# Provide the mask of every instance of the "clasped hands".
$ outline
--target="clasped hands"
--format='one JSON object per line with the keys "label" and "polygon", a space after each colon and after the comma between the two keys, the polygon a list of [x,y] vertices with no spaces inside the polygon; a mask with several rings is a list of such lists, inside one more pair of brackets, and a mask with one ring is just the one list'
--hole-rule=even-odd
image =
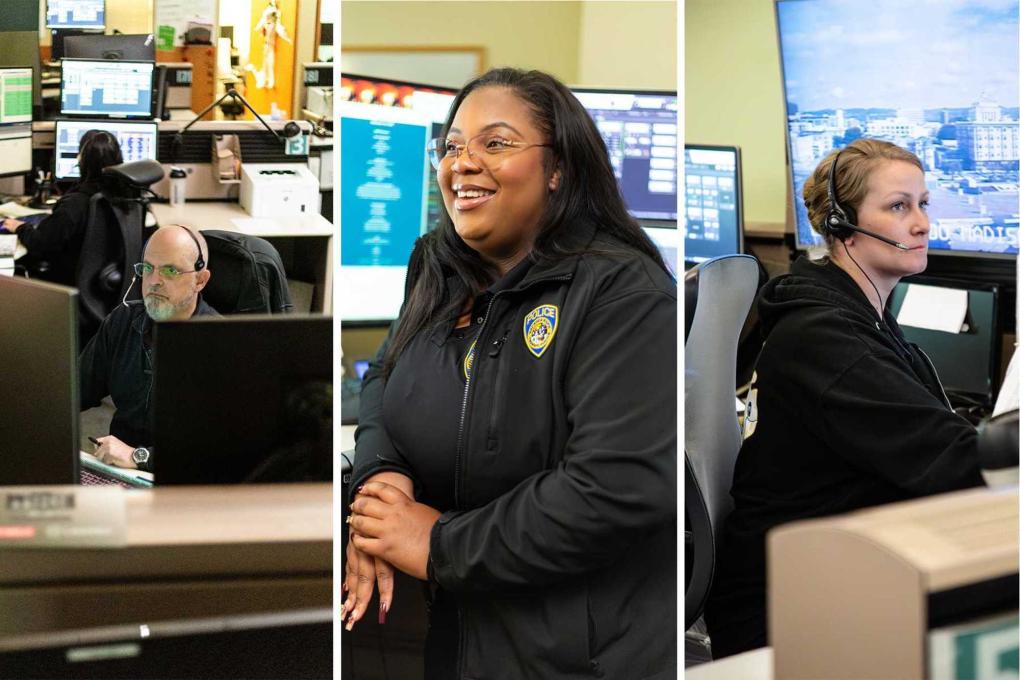
{"label": "clasped hands", "polygon": [[342,588],[348,595],[340,611],[341,623],[346,619],[346,628],[349,632],[356,622],[362,618],[369,604],[375,584],[379,584],[380,602],[379,622],[384,624],[386,615],[392,603],[394,568],[421,580],[426,580],[431,529],[440,515],[437,510],[415,501],[399,487],[373,478],[359,488],[348,519],[349,531],[345,577]]}

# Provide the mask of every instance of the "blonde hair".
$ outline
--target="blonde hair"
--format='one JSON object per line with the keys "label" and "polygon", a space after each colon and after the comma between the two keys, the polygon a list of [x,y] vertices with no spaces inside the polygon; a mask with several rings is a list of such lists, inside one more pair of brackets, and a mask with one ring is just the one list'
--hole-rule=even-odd
{"label": "blonde hair", "polygon": [[839,153],[835,179],[837,200],[847,213],[848,221],[856,224],[856,212],[862,203],[868,191],[868,179],[872,171],[881,163],[887,161],[904,161],[910,163],[923,171],[923,165],[915,154],[892,143],[876,139],[858,138],[841,150],[834,150],[821,161],[803,186],[803,199],[813,230],[824,237],[827,245],[832,246],[834,237],[826,221],[831,208],[828,190],[830,167]]}

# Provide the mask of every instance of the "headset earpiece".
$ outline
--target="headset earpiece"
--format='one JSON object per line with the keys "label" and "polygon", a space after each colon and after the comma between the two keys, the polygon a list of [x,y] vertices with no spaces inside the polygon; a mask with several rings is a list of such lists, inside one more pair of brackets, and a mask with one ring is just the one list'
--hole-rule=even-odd
{"label": "headset earpiece", "polygon": [[198,252],[198,256],[194,263],[194,272],[202,271],[206,267],[206,263],[203,257],[201,245],[197,238],[190,229],[181,225],[177,225],[186,231],[195,244]]}

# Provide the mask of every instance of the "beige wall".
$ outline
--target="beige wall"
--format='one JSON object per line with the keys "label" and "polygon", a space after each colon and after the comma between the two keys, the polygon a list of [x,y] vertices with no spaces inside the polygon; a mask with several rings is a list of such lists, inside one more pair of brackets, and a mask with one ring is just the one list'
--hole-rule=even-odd
{"label": "beige wall", "polygon": [[341,4],[341,40],[344,47],[373,46],[421,46],[484,47],[487,52],[487,67],[508,65],[546,70],[571,85],[676,89],[676,3],[671,1],[593,2],[406,2],[345,0]]}
{"label": "beige wall", "polygon": [[596,2],[582,3],[580,42],[577,84],[592,87],[603,87],[677,90],[677,4],[671,1],[643,2]]}
{"label": "beige wall", "polygon": [[692,143],[736,144],[742,148],[745,209],[745,220],[751,230],[756,228],[783,229],[786,221],[787,187],[783,96],[778,46],[772,0],[685,0],[685,142]]}

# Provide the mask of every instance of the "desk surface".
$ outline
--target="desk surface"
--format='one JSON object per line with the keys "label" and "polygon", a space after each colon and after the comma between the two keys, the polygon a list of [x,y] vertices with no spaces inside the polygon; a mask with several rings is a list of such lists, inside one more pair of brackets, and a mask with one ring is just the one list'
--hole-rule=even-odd
{"label": "desk surface", "polygon": [[332,237],[334,233],[334,226],[319,213],[303,217],[271,218],[253,218],[236,202],[219,201],[203,202],[195,201],[177,207],[166,204],[150,204],[150,208],[160,225],[171,224],[183,224],[194,227],[200,230],[213,229],[235,232],[261,237]]}
{"label": "desk surface", "polygon": [[684,675],[685,680],[773,680],[773,655],[771,647],[765,647],[686,669]]}

